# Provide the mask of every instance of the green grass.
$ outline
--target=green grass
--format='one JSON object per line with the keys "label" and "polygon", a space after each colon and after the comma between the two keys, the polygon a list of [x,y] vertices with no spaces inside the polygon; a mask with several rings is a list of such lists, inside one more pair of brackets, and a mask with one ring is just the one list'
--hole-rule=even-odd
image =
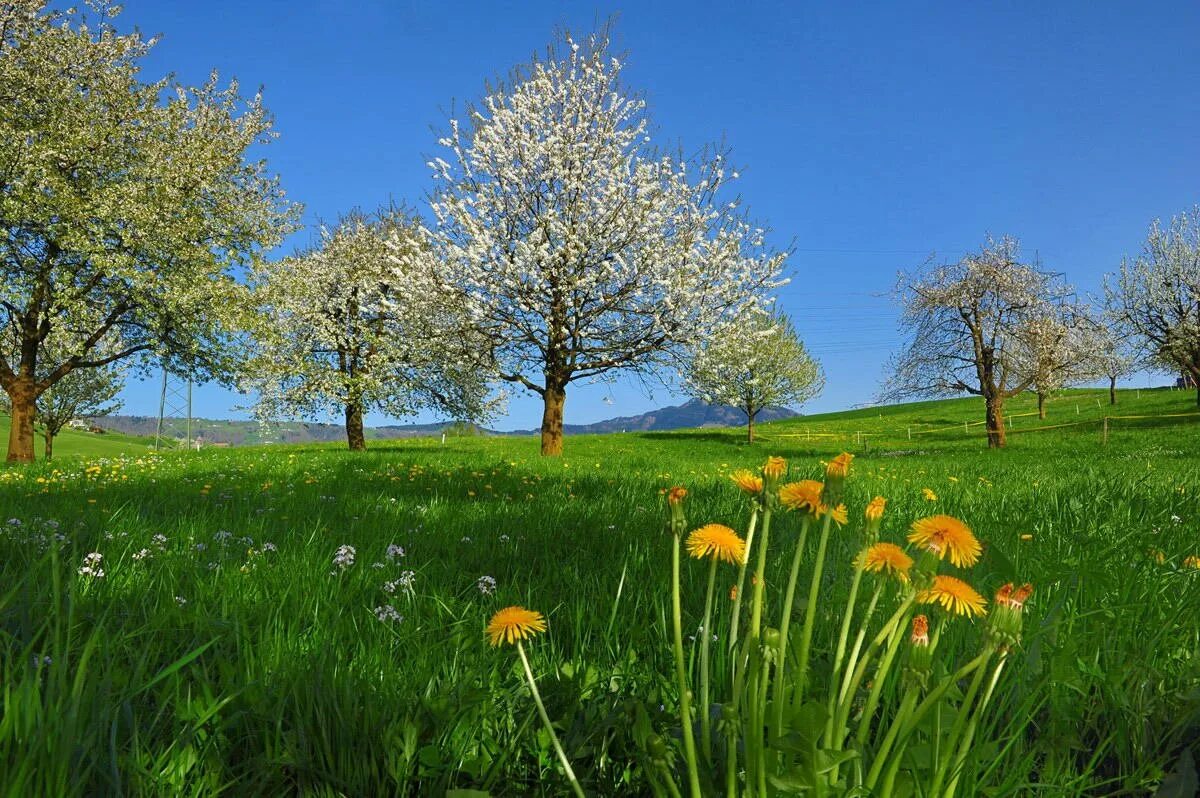
{"label": "green grass", "polygon": [[[986,596],[1011,579],[1036,584],[1025,633],[959,788],[959,795],[1138,795],[1153,792],[1200,732],[1200,571],[1183,567],[1183,557],[1200,553],[1200,420],[1194,414],[1194,394],[1169,391],[1122,392],[1118,413],[1159,418],[1114,421],[1102,447],[1103,392],[1082,390],[1053,400],[1046,421],[1018,415],[1007,451],[987,452],[981,442],[979,401],[959,400],[817,416],[763,425],[761,442],[748,447],[737,429],[569,437],[564,458],[544,461],[531,437],[399,441],[354,454],[335,446],[249,448],[0,468],[0,525],[0,563],[0,767],[7,794],[251,795],[422,795],[469,787],[499,794],[564,794],[566,789],[511,650],[488,648],[481,630],[494,610],[517,602],[546,612],[551,629],[528,647],[549,712],[589,795],[645,794],[647,760],[641,733],[646,724],[671,740],[675,700],[668,630],[669,547],[660,490],[674,484],[687,486],[689,524],[745,525],[745,503],[725,475],[776,453],[790,458],[793,479],[820,475],[820,460],[846,448],[858,455],[847,492],[852,522],[833,542],[817,616],[814,656],[827,658],[846,591],[858,520],[871,495],[889,498],[883,537],[899,542],[912,519],[942,511],[966,520],[985,543],[984,559],[967,576]],[[685,570],[685,625],[698,625],[706,568],[696,564]],[[980,635],[959,621],[938,654],[961,662]],[[780,582],[795,521],[777,523],[769,582]],[[93,581],[76,573],[88,551],[102,552],[106,578]],[[354,545],[357,562],[343,571],[332,564],[336,548]],[[381,622],[372,610],[392,604],[404,621]],[[412,592],[382,588],[412,570]],[[477,587],[484,575],[496,579],[494,595]],[[1009,405],[1015,415],[1033,407],[1024,398]],[[406,551],[393,562],[385,554],[393,542]]]}
{"label": "green grass", "polygon": [[[100,434],[68,429],[64,429],[54,440],[54,458],[88,457],[92,458],[142,454],[153,446],[153,439],[110,432]],[[0,443],[7,444],[10,429],[10,418],[0,415]],[[39,432],[36,437],[35,448],[36,456],[41,459],[44,455],[44,440]]]}

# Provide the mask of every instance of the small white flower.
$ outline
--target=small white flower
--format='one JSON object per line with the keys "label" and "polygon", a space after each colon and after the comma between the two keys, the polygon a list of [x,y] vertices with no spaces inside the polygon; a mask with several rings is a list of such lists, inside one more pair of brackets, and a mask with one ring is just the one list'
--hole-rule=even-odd
{"label": "small white flower", "polygon": [[182,596],[175,596],[175,602],[181,607],[187,604],[187,599]]}
{"label": "small white flower", "polygon": [[490,595],[494,593],[497,585],[496,581],[493,577],[484,575],[477,580],[477,587],[481,594],[486,595]]}
{"label": "small white flower", "polygon": [[344,570],[354,565],[356,554],[355,548],[349,545],[342,545],[336,551],[333,559],[333,563],[339,570]]}
{"label": "small white flower", "polygon": [[374,613],[378,620],[382,622],[394,622],[398,623],[403,621],[403,617],[399,613],[390,603],[374,608]]}
{"label": "small white flower", "polygon": [[394,561],[397,559],[405,557],[405,550],[400,546],[396,544],[390,544],[387,548],[386,555],[388,559]]}

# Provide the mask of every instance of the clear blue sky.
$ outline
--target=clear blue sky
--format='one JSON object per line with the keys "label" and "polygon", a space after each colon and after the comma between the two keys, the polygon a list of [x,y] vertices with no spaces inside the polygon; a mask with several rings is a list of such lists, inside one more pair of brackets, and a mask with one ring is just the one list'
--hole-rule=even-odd
{"label": "clear blue sky", "polygon": [[[953,260],[991,234],[1011,234],[1084,291],[1098,291],[1101,275],[1139,248],[1149,222],[1200,202],[1200,3],[1139,4],[1079,2],[875,4],[728,3],[366,2],[127,0],[120,24],[164,35],[147,66],[151,75],[172,69],[188,82],[201,82],[212,68],[241,80],[248,93],[261,84],[281,137],[265,151],[292,198],[306,204],[305,223],[394,199],[421,205],[430,183],[424,164],[451,104],[479,97],[485,81],[544,48],[559,26],[586,33],[615,13],[618,47],[628,53],[627,80],[647,93],[660,142],[696,147],[725,137],[742,172],[740,188],[754,215],[769,223],[779,247],[794,242],[794,283],[783,291],[783,304],[827,372],[827,390],[807,411],[833,410],[872,400],[898,339],[888,295],[898,269],[916,267],[932,252]],[[675,397],[620,384],[610,387],[577,387],[568,395],[567,422],[582,423],[671,403]],[[210,386],[196,389],[196,416],[229,417],[244,399]],[[537,426],[541,413],[534,396],[518,395],[498,428]],[[130,385],[125,412],[157,413],[157,383]]]}

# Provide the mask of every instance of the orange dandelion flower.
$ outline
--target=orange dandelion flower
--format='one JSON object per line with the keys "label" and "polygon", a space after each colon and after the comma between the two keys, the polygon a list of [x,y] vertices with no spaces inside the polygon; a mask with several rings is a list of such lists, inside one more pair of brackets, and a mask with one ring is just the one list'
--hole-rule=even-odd
{"label": "orange dandelion flower", "polygon": [[928,619],[924,614],[914,616],[912,623],[912,630],[911,643],[914,645],[929,646],[928,627]]}
{"label": "orange dandelion flower", "polygon": [[948,555],[951,563],[957,567],[971,567],[977,562],[981,553],[981,545],[972,532],[963,522],[949,515],[937,515],[921,519],[913,523],[908,539],[912,543],[937,555],[939,559],[945,559]]}
{"label": "orange dandelion flower", "polygon": [[854,456],[849,453],[844,452],[831,460],[827,465],[826,472],[827,479],[843,479],[847,477],[850,469],[851,462]]}
{"label": "orange dandelion flower", "polygon": [[774,456],[770,456],[763,468],[763,476],[773,479],[779,479],[786,473],[787,465],[785,458]]}
{"label": "orange dandelion flower", "polygon": [[779,491],[779,500],[784,507],[793,510],[808,512],[815,515],[822,509],[821,496],[824,487],[821,482],[814,480],[803,480],[783,485]]}
{"label": "orange dandelion flower", "polygon": [[967,583],[954,577],[945,575],[936,575],[930,587],[917,593],[916,600],[921,603],[935,603],[952,613],[969,617],[985,614],[986,600]]}
{"label": "orange dandelion flower", "polygon": [[761,477],[754,474],[748,470],[743,469],[736,471],[730,475],[730,479],[744,492],[752,495],[761,493],[763,488],[763,482]]}
{"label": "orange dandelion flower", "polygon": [[485,630],[492,646],[498,646],[504,642],[511,644],[545,631],[546,623],[541,613],[518,606],[511,606],[500,610],[492,617]]}
{"label": "orange dandelion flower", "polygon": [[687,495],[687,491],[685,488],[678,486],[674,486],[668,491],[667,496],[668,504],[674,506],[680,504]]}
{"label": "orange dandelion flower", "polygon": [[875,573],[889,573],[894,575],[902,581],[907,581],[909,571],[913,564],[912,558],[908,555],[896,544],[888,542],[881,542],[870,546],[861,553],[859,559],[859,567],[863,570]]}
{"label": "orange dandelion flower", "polygon": [[746,542],[736,534],[733,529],[719,524],[709,524],[690,532],[686,542],[686,547],[691,557],[699,559],[710,556],[715,560],[723,561],[737,565],[745,560]]}
{"label": "orange dandelion flower", "polygon": [[886,506],[887,500],[877,495],[867,506],[864,514],[867,521],[873,522],[877,522],[881,520]]}

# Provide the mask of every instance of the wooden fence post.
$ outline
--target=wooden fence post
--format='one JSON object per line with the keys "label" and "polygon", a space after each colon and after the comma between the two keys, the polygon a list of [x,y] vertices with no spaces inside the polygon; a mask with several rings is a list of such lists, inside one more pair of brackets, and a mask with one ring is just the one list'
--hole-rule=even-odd
{"label": "wooden fence post", "polygon": [[1102,444],[1107,446],[1109,431],[1109,417],[1105,416],[1103,420],[1103,435]]}

